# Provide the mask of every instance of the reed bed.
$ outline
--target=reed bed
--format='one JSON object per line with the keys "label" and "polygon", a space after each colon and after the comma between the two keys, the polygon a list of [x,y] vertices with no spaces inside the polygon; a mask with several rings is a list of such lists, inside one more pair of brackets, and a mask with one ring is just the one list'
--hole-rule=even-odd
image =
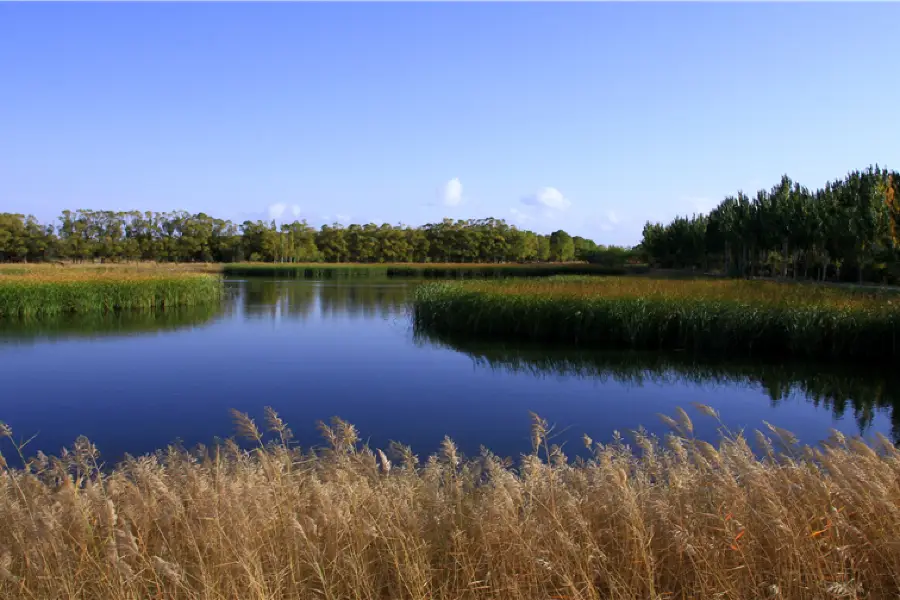
{"label": "reed bed", "polygon": [[82,262],[78,263],[57,261],[44,263],[10,263],[0,264],[0,275],[47,274],[54,274],[62,272],[105,272],[128,273],[170,273],[174,272],[207,273],[220,273],[222,269],[222,264],[197,262],[193,263],[159,262],[152,261],[110,262],[103,263],[97,262]]}
{"label": "reed bed", "polygon": [[158,309],[174,306],[188,306],[216,302],[221,298],[223,291],[221,279],[217,276],[173,270],[159,272],[142,270],[104,269],[72,269],[60,268],[55,270],[45,269],[15,273],[0,273],[0,318],[6,319],[50,316],[68,313]]}
{"label": "reed bed", "polygon": [[787,356],[818,359],[847,359],[896,363],[900,357],[900,295],[893,291],[742,280],[675,280],[629,277],[561,277],[535,281],[432,283],[417,287],[412,307],[417,328],[439,333],[574,344],[584,346],[660,350],[678,350],[725,355]]}
{"label": "reed bed", "polygon": [[[662,440],[635,431],[633,447],[618,438],[605,445],[584,438],[591,458],[571,461],[552,442],[552,427],[536,416],[531,430],[533,450],[514,465],[484,449],[478,457],[464,458],[450,439],[421,465],[411,450],[396,444],[388,453],[361,445],[355,428],[339,420],[321,428],[329,445],[315,452],[293,447],[289,427],[267,408],[268,433],[261,432],[247,415],[235,414],[239,430],[257,446],[248,452],[233,442],[189,452],[176,447],[103,469],[96,448],[83,438],[57,459],[38,454],[25,468],[0,468],[0,598],[34,599],[133,600],[151,598],[196,600],[405,599],[611,600],[720,598],[739,599],[895,598],[900,591],[900,452],[883,437],[871,445],[836,434],[825,446],[801,448],[789,433],[772,426],[766,435],[756,432],[763,454],[754,454],[744,436],[726,431],[716,446],[693,438],[693,423],[685,411],[665,418],[674,431]],[[711,408],[697,405],[702,414],[718,418]]]}
{"label": "reed bed", "polygon": [[259,276],[305,278],[359,278],[368,277],[391,278],[496,278],[519,277],[541,277],[564,274],[575,275],[611,275],[642,270],[638,267],[622,268],[612,268],[582,263],[500,264],[434,263],[412,264],[407,263],[387,264],[363,264],[357,263],[327,264],[228,264],[223,267],[223,272],[227,275],[242,276]]}

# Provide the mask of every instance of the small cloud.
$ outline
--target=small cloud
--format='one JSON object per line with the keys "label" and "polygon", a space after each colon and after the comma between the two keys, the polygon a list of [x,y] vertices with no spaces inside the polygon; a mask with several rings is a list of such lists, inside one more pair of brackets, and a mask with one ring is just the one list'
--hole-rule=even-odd
{"label": "small cloud", "polygon": [[568,209],[571,205],[571,201],[564,196],[559,190],[553,187],[545,187],[540,189],[535,193],[529,196],[522,198],[522,203],[531,206],[537,206],[552,210],[561,211]]}
{"label": "small cloud", "polygon": [[336,221],[341,224],[349,224],[350,219],[352,218],[348,215],[342,214],[336,214],[335,217]]}
{"label": "small cloud", "polygon": [[621,220],[618,214],[613,210],[609,210],[606,214],[606,218],[609,223],[613,225],[620,224]]}
{"label": "small cloud", "polygon": [[521,224],[524,224],[534,220],[533,216],[515,207],[510,209],[510,212],[514,221]]}
{"label": "small cloud", "polygon": [[442,186],[440,196],[444,205],[449,206],[458,206],[463,200],[462,196],[463,190],[461,182],[459,178],[453,178],[448,181]]}
{"label": "small cloud", "polygon": [[296,219],[301,215],[302,210],[300,206],[296,204],[290,206],[285,203],[275,203],[268,207],[267,211],[269,219],[278,221],[289,215]]}

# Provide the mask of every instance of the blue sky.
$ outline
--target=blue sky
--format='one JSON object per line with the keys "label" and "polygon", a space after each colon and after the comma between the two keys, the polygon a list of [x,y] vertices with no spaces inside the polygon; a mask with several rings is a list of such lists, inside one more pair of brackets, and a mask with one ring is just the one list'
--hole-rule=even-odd
{"label": "blue sky", "polygon": [[442,218],[497,217],[545,233],[559,228],[606,243],[637,243],[643,223],[711,208],[726,194],[772,186],[784,172],[812,187],[874,162],[900,167],[900,85],[896,64],[900,56],[890,25],[900,20],[900,4],[408,4],[169,4],[54,4],[0,3],[0,211],[25,212],[51,222],[63,208],[186,210],[237,220],[297,214],[313,223],[383,221],[416,225]]}

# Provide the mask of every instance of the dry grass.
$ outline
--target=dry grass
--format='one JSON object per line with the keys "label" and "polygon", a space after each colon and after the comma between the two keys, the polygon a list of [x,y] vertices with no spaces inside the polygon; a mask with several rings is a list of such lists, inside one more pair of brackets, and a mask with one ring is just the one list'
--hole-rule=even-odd
{"label": "dry grass", "polygon": [[[250,453],[229,442],[218,449],[188,453],[173,447],[154,457],[131,459],[106,472],[97,469],[97,451],[84,439],[60,459],[37,456],[26,470],[4,468],[0,474],[0,598],[114,600],[155,598],[203,600],[362,599],[495,599],[532,600],[722,598],[896,598],[900,585],[900,452],[883,439],[876,448],[838,436],[822,449],[798,448],[789,434],[774,427],[758,458],[742,437],[727,435],[716,447],[693,438],[693,425],[684,411],[668,421],[677,432],[663,442],[637,433],[634,450],[620,442],[600,446],[585,438],[593,458],[573,463],[548,441],[550,427],[536,417],[532,433],[534,451],[515,468],[488,452],[466,461],[448,438],[439,453],[420,466],[410,450],[397,446],[393,457],[361,446],[354,428],[340,421],[322,429],[330,446],[314,455],[290,446],[290,431],[272,411],[266,413],[274,444],[269,445],[250,418],[237,414],[238,431],[259,445]],[[771,449],[776,440],[784,444],[783,454]],[[715,418],[713,410],[698,405],[701,412]]]}
{"label": "dry grass", "polygon": [[632,298],[680,300],[729,301],[762,305],[819,306],[853,309],[886,309],[900,310],[900,296],[895,289],[883,288],[845,287],[808,283],[788,283],[757,280],[753,281],[732,279],[681,279],[630,277],[555,277],[546,279],[506,282],[474,282],[466,284],[468,290],[517,296],[537,296],[555,298],[589,298],[628,299]]}
{"label": "dry grass", "polygon": [[87,276],[94,273],[158,274],[191,273],[218,273],[222,271],[223,264],[211,263],[162,263],[147,261],[137,262],[105,263],[32,263],[0,264],[0,276],[11,276],[24,275],[50,277],[54,278],[79,276]]}

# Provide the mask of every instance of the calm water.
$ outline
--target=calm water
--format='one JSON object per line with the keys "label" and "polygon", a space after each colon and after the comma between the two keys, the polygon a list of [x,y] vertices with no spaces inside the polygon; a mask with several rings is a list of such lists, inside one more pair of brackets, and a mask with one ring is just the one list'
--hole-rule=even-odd
{"label": "calm water", "polygon": [[[220,307],[118,317],[67,319],[37,324],[0,325],[0,419],[10,424],[18,436],[38,435],[28,448],[56,453],[82,433],[95,442],[107,459],[151,451],[177,439],[189,446],[232,435],[229,408],[242,410],[261,420],[263,407],[270,404],[288,421],[303,446],[320,443],[315,423],[337,415],[355,424],[365,439],[383,448],[391,439],[410,444],[421,455],[433,451],[445,434],[454,438],[465,453],[475,453],[482,444],[501,454],[514,455],[529,447],[529,411],[536,412],[555,424],[571,451],[578,450],[583,432],[600,441],[643,425],[655,433],[666,432],[655,414],[668,413],[697,401],[717,407],[729,427],[757,428],[764,419],[793,431],[806,443],[824,439],[832,427],[849,434],[880,432],[898,439],[900,413],[894,418],[892,406],[900,404],[900,375],[881,371],[852,371],[826,366],[697,363],[682,355],[622,355],[430,338],[414,333],[404,304],[415,282],[336,282],[229,280],[229,299]],[[698,415],[694,420],[698,436],[715,438],[715,423]]]}

